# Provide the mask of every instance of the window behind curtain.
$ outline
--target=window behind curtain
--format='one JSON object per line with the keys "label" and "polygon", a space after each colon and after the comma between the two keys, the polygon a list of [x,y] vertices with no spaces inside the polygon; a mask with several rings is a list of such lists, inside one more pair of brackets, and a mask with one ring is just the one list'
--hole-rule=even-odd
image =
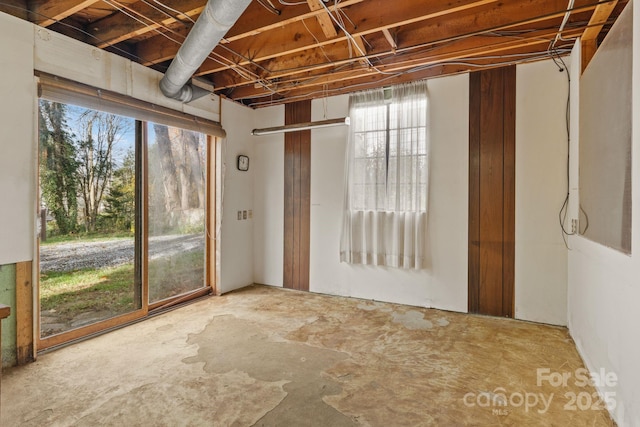
{"label": "window behind curtain", "polygon": [[427,160],[427,100],[426,93],[413,95],[409,99],[399,100],[388,99],[382,90],[368,99],[354,101],[350,113],[353,148],[353,163],[350,168],[350,186],[351,210],[402,211],[427,211],[427,181],[428,177]]}
{"label": "window behind curtain", "polygon": [[341,244],[341,259],[348,263],[383,265],[408,268],[421,268],[424,264],[424,242],[426,238],[426,214],[428,207],[428,102],[426,81],[392,87],[386,90],[381,89],[357,93],[350,97],[350,115],[351,125],[347,151],[347,184]]}

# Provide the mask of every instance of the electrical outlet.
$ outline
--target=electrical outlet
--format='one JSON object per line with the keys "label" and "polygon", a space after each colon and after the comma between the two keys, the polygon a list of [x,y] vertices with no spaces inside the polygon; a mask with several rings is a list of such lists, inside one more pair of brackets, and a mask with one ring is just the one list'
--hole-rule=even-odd
{"label": "electrical outlet", "polygon": [[242,219],[245,220],[247,219],[247,212],[245,209],[242,213]]}
{"label": "electrical outlet", "polygon": [[576,219],[571,219],[571,232],[572,234],[576,234],[578,230],[578,220]]}
{"label": "electrical outlet", "polygon": [[242,220],[242,211],[237,211],[237,220]]}
{"label": "electrical outlet", "polygon": [[252,210],[248,210],[248,218],[251,219],[252,219],[253,215]]}

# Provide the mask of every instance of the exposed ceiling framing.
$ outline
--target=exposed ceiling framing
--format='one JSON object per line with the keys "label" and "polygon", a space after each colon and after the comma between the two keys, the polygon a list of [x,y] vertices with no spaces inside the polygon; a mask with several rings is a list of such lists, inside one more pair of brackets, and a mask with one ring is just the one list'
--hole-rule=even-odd
{"label": "exposed ceiling framing", "polygon": [[[627,1],[609,0],[575,0],[562,33],[558,33],[569,2],[563,0],[254,0],[196,73],[197,77],[211,83],[216,93],[253,107],[259,107],[336,94],[407,81],[547,58],[551,53],[565,55],[577,37],[583,37],[586,55],[589,59]],[[0,9],[161,71],[165,70],[206,4],[206,0],[38,0],[0,0]]]}

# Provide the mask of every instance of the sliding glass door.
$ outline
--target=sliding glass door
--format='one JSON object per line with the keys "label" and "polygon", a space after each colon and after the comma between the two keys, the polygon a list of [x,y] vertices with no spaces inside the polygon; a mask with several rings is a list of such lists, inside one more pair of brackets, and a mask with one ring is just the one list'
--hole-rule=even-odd
{"label": "sliding glass door", "polygon": [[40,318],[40,349],[54,345],[143,317],[150,311],[206,293],[210,289],[207,282],[207,210],[209,195],[207,186],[209,137],[205,134],[159,123],[146,122],[89,108],[42,99],[39,106],[40,144],[39,187],[40,191],[39,238],[40,277],[39,284]]}

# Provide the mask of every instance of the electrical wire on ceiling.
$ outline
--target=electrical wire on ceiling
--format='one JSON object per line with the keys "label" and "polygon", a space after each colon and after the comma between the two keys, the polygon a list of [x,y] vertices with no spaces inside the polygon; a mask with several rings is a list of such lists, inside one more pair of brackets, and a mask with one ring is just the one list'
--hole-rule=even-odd
{"label": "electrical wire on ceiling", "polygon": [[380,74],[386,74],[377,68],[376,68],[370,60],[367,55],[360,47],[351,34],[340,21],[333,15],[328,7],[321,1],[320,3],[330,17],[339,27],[344,33],[348,39],[359,52],[360,54],[359,59],[366,61],[370,68],[374,70]]}
{"label": "electrical wire on ceiling", "polygon": [[[401,58],[408,55],[415,55],[416,53],[425,54],[435,49],[440,49],[443,47],[456,42],[457,38],[456,40],[450,41],[445,40],[436,42],[436,46],[431,45],[432,42],[405,48],[400,50],[400,53],[386,52],[379,54],[375,54],[378,59],[382,61],[381,57],[388,56],[393,57],[394,63],[398,63]],[[334,67],[331,73],[335,73],[345,69],[352,64],[352,59],[344,59],[342,60],[336,60],[326,63],[320,63],[311,65],[280,70],[280,73],[290,73],[294,74],[298,71],[303,72],[308,72],[312,69],[317,69],[330,66]],[[549,38],[536,38],[545,42],[549,42]],[[429,49],[423,49],[416,51],[419,47],[426,47]],[[301,83],[299,79],[295,77],[295,82]],[[494,58],[494,56],[486,56],[486,58]],[[312,76],[311,80],[316,80],[318,79]],[[304,82],[310,81],[310,79],[305,79]],[[549,27],[546,29],[552,29],[555,27]],[[396,72],[388,72],[393,75]],[[281,88],[283,82],[281,81]]]}
{"label": "electrical wire on ceiling", "polygon": [[[581,10],[588,5],[584,5],[580,7],[575,7],[575,0],[569,0],[567,8],[557,33],[554,39],[550,44],[548,49],[549,53],[553,51],[558,41],[572,41],[563,38],[562,34],[565,28],[569,24],[568,20],[572,12]],[[596,6],[605,3],[609,3],[615,0],[603,0],[595,3]],[[588,29],[588,25],[583,27]]]}
{"label": "electrical wire on ceiling", "polygon": [[[125,15],[150,29],[152,31],[181,46],[182,42],[169,36],[165,32],[158,30],[161,28],[168,32],[184,39],[184,36],[164,25],[155,21],[115,0],[103,0],[103,2],[111,6],[121,13]],[[231,61],[224,57],[221,57],[227,61],[226,63],[209,56],[208,58],[224,66],[228,66]],[[150,22],[146,22],[142,19],[145,19]]]}
{"label": "electrical wire on ceiling", "polygon": [[[145,4],[164,15],[179,22],[183,23],[189,22],[195,25],[195,21],[187,15],[185,15],[176,10],[165,5],[157,0],[153,0],[153,2],[161,6],[159,7],[153,4],[146,0],[140,0]],[[170,14],[165,10],[162,7],[175,13],[175,16]],[[181,15],[187,18],[186,20],[180,18]]]}
{"label": "electrical wire on ceiling", "polygon": [[[506,26],[497,26],[492,28],[452,37],[442,40],[429,42],[397,49],[397,50],[374,55],[377,57],[381,55],[391,55],[398,56],[403,53],[412,50],[421,49],[424,47],[440,48],[445,46],[444,42],[448,43],[452,43],[458,40],[465,39],[473,36],[487,34],[498,31],[505,31],[504,37],[515,36],[502,29],[530,23],[546,18],[550,18],[557,15],[557,13],[549,13],[512,23]],[[333,60],[327,63],[323,63],[315,65],[294,67],[278,70],[279,73],[286,72],[304,71],[310,68],[342,64],[345,61]],[[584,5],[574,9],[577,11],[584,11],[594,5]],[[343,11],[339,7],[340,0],[334,2],[336,10]],[[520,30],[520,34],[531,31],[542,30],[539,28],[534,30]],[[316,41],[316,47],[321,47],[322,43],[317,42],[317,38],[313,37]],[[273,71],[263,68],[268,75]],[[262,84],[264,78],[259,82],[252,82]],[[330,15],[335,22],[335,17],[330,13]],[[515,29],[512,33],[518,33]],[[351,41],[348,47],[351,49]],[[340,26],[344,27],[343,22]],[[325,57],[327,56],[325,50]],[[359,60],[360,58],[353,58]],[[368,54],[367,59],[370,57]]]}
{"label": "electrical wire on ceiling", "polygon": [[180,16],[184,16],[186,20],[192,22],[190,23],[195,24],[195,20],[194,20],[189,16],[183,13],[178,10],[171,7],[163,3],[158,0],[153,0],[153,2],[168,10],[173,12],[177,14],[177,16],[173,17],[173,19],[180,20],[178,17]]}
{"label": "electrical wire on ceiling", "polygon": [[[518,55],[530,55],[526,58],[514,61],[512,60],[488,64],[477,64],[461,61],[455,61],[432,64],[421,66],[395,73],[376,81],[378,84],[404,75],[426,70],[431,68],[455,65],[460,65],[465,67],[482,68],[493,68],[500,66],[519,64],[538,61],[541,59],[548,58],[548,51],[540,51],[527,54],[520,54],[504,55],[504,57],[514,57]],[[337,93],[342,93],[364,87],[369,87],[372,82],[364,82],[348,85],[334,89],[329,89],[327,85],[323,85],[322,90],[309,92],[301,95],[287,96],[287,93],[281,94],[291,100],[312,98],[319,95],[326,96],[330,96]],[[278,104],[280,99],[271,99],[269,101],[253,102],[246,104],[251,107],[263,107]],[[245,100],[253,100],[267,97],[273,98],[273,94],[262,94],[244,98],[235,99],[240,101]],[[564,54],[571,51],[568,49],[558,49],[559,53]],[[462,70],[458,72],[465,72],[468,70]],[[487,59],[485,57],[480,59]]]}
{"label": "electrical wire on ceiling", "polygon": [[[161,28],[168,32],[181,37],[184,41],[184,36],[164,25],[153,20],[130,8],[122,4],[116,0],[102,0],[107,4],[115,8],[120,12],[144,25],[160,35],[181,46],[182,42],[175,39],[169,36],[164,32],[157,28]],[[255,80],[257,84],[261,84],[266,90],[272,90],[266,85],[260,83],[262,80],[260,76],[220,54],[216,52],[212,52],[207,58],[220,64],[225,67],[228,67],[242,78],[248,81]],[[222,49],[226,50],[233,54],[238,56],[250,63],[254,64],[260,68],[264,68],[226,46],[220,45]],[[137,15],[153,24],[152,25],[135,16]],[[177,10],[176,12],[185,16],[187,15]]]}
{"label": "electrical wire on ceiling", "polygon": [[300,20],[307,31],[309,33],[316,43],[318,47],[321,51],[329,63],[333,63],[333,62],[329,57],[317,38],[313,33],[308,27],[305,21],[305,19]]}
{"label": "electrical wire on ceiling", "polygon": [[339,5],[340,1],[338,1],[334,4],[336,4],[336,8],[335,10],[350,22],[350,23],[354,29],[358,29],[357,28],[356,24],[352,21],[346,12],[343,8],[338,8],[337,6]]}
{"label": "electrical wire on ceiling", "polygon": [[[467,61],[464,63],[468,65],[468,61],[479,61],[493,59],[520,58],[524,57],[525,60],[534,55],[544,55],[546,51],[541,52],[498,55],[491,55],[476,57],[463,57],[445,63],[450,63],[454,61],[460,64],[461,61]],[[322,75],[319,75],[303,80],[298,79],[287,82],[280,82],[278,90],[279,93],[286,93],[286,92],[297,88],[301,86],[308,85],[325,77]],[[414,72],[419,71],[421,66],[410,68],[410,72]],[[426,64],[425,66],[429,68],[440,64]],[[389,75],[397,75],[398,71],[393,72],[388,72]],[[521,62],[521,60],[515,61],[513,63]],[[484,65],[482,64],[474,64],[477,65]]]}
{"label": "electrical wire on ceiling", "polygon": [[[210,56],[208,58],[217,62],[224,66],[231,66],[237,73],[238,68],[250,75],[258,76],[258,75],[225,57],[215,52],[211,53],[228,62],[227,63],[221,62]],[[220,44],[220,48],[229,52],[230,53],[267,72],[270,71],[252,60],[227,46]],[[195,24],[194,20],[186,14],[176,9],[167,6],[157,0],[152,0],[164,7],[166,7],[179,15],[186,16],[190,22]],[[184,39],[184,36],[174,31],[168,27],[162,24],[147,18],[150,21],[166,30],[167,31],[179,35]],[[250,80],[250,78],[245,77],[245,75],[239,73],[244,79]],[[180,45],[182,43],[175,41],[177,40],[169,39]],[[176,20],[178,19],[165,13],[168,16]]]}
{"label": "electrical wire on ceiling", "polygon": [[284,1],[285,0],[279,0],[279,3],[286,6],[291,6],[304,5],[308,4],[306,1],[296,2],[293,3]]}
{"label": "electrical wire on ceiling", "polygon": [[266,0],[269,4],[265,3],[265,0],[257,0],[257,2],[267,10],[272,13],[279,16],[281,14],[280,10],[276,9],[274,5],[268,0]]}

